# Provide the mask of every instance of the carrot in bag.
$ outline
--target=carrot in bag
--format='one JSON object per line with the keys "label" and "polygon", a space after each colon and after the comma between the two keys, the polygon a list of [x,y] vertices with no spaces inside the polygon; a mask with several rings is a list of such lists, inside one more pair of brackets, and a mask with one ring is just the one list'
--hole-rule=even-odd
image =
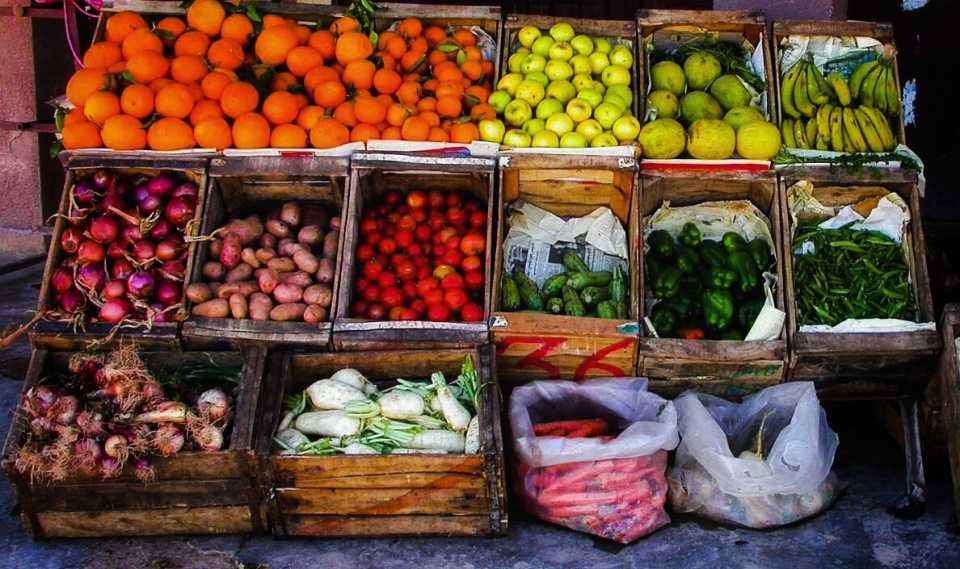
{"label": "carrot in bag", "polygon": [[[534,432],[537,436],[588,437],[605,435],[609,429],[609,425],[606,420],[599,418],[594,419],[587,419],[556,421],[540,423],[534,425]],[[571,433],[579,433],[574,435]]]}

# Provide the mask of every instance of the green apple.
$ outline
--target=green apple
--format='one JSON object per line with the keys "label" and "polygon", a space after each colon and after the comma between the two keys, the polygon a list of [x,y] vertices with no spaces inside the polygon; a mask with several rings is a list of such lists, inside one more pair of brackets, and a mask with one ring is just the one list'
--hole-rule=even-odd
{"label": "green apple", "polygon": [[519,148],[530,147],[532,140],[531,134],[519,129],[511,129],[506,132],[503,139],[503,144],[510,147]]}
{"label": "green apple", "polygon": [[641,126],[639,120],[632,116],[623,116],[616,120],[612,128],[613,135],[621,142],[630,142],[635,141],[640,132]]}
{"label": "green apple", "polygon": [[502,140],[506,129],[504,124],[502,121],[495,119],[483,119],[478,124],[478,128],[480,136],[483,141],[498,143],[499,144]]}
{"label": "green apple", "polygon": [[571,78],[571,82],[577,91],[581,91],[585,89],[589,89],[593,87],[594,82],[589,72],[585,73],[580,73],[576,74]]}
{"label": "green apple", "polygon": [[621,111],[626,111],[628,105],[624,99],[616,94],[610,93],[608,89],[608,91],[603,97],[603,102],[617,106]]}
{"label": "green apple", "polygon": [[606,132],[601,134],[594,138],[591,142],[591,147],[597,148],[600,147],[607,147],[618,146],[619,142],[613,134],[609,132]]}
{"label": "green apple", "polygon": [[550,36],[556,41],[561,42],[569,42],[576,34],[574,28],[570,23],[564,22],[559,22],[551,27],[549,31]]}
{"label": "green apple", "polygon": [[573,119],[565,113],[558,113],[553,115],[546,120],[546,129],[555,133],[560,136],[573,130],[575,126]]}
{"label": "green apple", "polygon": [[577,125],[575,131],[582,134],[587,138],[588,142],[592,142],[593,139],[603,133],[603,127],[594,119],[587,119]]}
{"label": "green apple", "polygon": [[544,87],[548,85],[550,81],[546,74],[542,72],[532,72],[534,73],[529,73],[524,76],[524,80],[536,82]]}
{"label": "green apple", "polygon": [[551,59],[547,63],[544,71],[549,79],[554,80],[566,80],[573,76],[573,69],[567,61],[563,61]]}
{"label": "green apple", "polygon": [[591,88],[592,89],[585,89],[578,92],[577,97],[585,101],[590,104],[591,108],[595,108],[603,102],[603,95]]}
{"label": "green apple", "polygon": [[542,100],[536,107],[536,118],[544,120],[555,114],[564,112],[563,103],[556,99],[548,97]]}
{"label": "green apple", "polygon": [[537,82],[528,80],[524,80],[518,86],[514,96],[517,99],[523,100],[531,106],[535,106],[537,104],[544,98],[545,92],[544,86]]}
{"label": "green apple", "polygon": [[618,45],[612,49],[609,55],[610,62],[615,65],[619,65],[626,68],[630,68],[633,64],[634,59],[632,53],[628,47],[622,45]]}
{"label": "green apple", "polygon": [[587,147],[588,143],[587,137],[583,134],[575,131],[563,134],[560,139],[560,147],[565,148],[583,148]]}
{"label": "green apple", "polygon": [[515,99],[506,106],[503,112],[505,119],[510,126],[519,127],[533,116],[533,111],[530,104],[523,100],[519,99]]}
{"label": "green apple", "polygon": [[595,50],[589,57],[592,73],[598,75],[611,64],[607,54]]}
{"label": "green apple", "polygon": [[592,88],[598,92],[602,94],[605,94],[606,90],[606,85],[605,85],[600,81],[594,81],[593,87]]}
{"label": "green apple", "polygon": [[629,107],[633,101],[633,93],[630,87],[626,85],[616,84],[609,87],[606,93],[608,95],[617,95],[626,102],[625,106]]}
{"label": "green apple", "polygon": [[583,122],[591,117],[593,109],[591,105],[585,100],[578,98],[574,98],[567,103],[565,110],[567,115],[576,123]]}
{"label": "green apple", "polygon": [[578,54],[587,55],[591,54],[594,50],[594,42],[589,36],[581,34],[571,39],[570,43],[574,49]]}
{"label": "green apple", "polygon": [[534,72],[539,72],[544,71],[547,61],[544,56],[536,54],[530,54],[525,57],[521,66],[521,71],[526,74]]}
{"label": "green apple", "polygon": [[521,45],[528,48],[533,44],[536,39],[542,35],[540,29],[534,26],[523,26],[518,33],[518,39]]}
{"label": "green apple", "polygon": [[592,71],[592,67],[590,63],[588,55],[578,54],[572,57],[569,61],[569,63],[572,67],[574,74],[590,74]]}
{"label": "green apple", "polygon": [[593,112],[593,118],[596,119],[605,130],[612,128],[615,121],[622,116],[623,113],[621,108],[609,102],[604,102],[597,106]]}
{"label": "green apple", "polygon": [[679,100],[671,91],[663,90],[654,90],[649,93],[647,97],[647,108],[655,111],[655,118],[674,118],[678,115],[679,109]]}
{"label": "green apple", "polygon": [[547,130],[542,130],[533,135],[531,146],[537,148],[555,148],[559,146],[559,136],[554,132]]}
{"label": "green apple", "polygon": [[564,80],[551,81],[546,90],[547,96],[557,99],[564,104],[576,96],[576,90],[570,81]]}
{"label": "green apple", "polygon": [[524,76],[519,73],[509,73],[504,75],[497,84],[496,89],[501,91],[505,91],[512,96],[515,92],[517,87],[524,80]]}
{"label": "green apple", "polygon": [[611,64],[602,71],[601,76],[602,82],[608,87],[615,85],[630,85],[631,77],[629,69],[622,66]]}
{"label": "green apple", "polygon": [[606,54],[610,53],[612,46],[610,42],[607,38],[597,38],[593,38],[594,46],[594,51]]}
{"label": "green apple", "polygon": [[512,96],[507,91],[497,90],[492,93],[488,98],[487,103],[493,108],[495,112],[499,114],[503,112],[507,105],[512,100]]}
{"label": "green apple", "polygon": [[532,136],[540,132],[545,130],[545,120],[538,118],[534,118],[527,121],[523,124],[522,129],[523,130]]}
{"label": "green apple", "polygon": [[530,47],[532,53],[545,57],[548,55],[550,48],[554,43],[554,39],[547,35],[542,35],[537,38]]}
{"label": "green apple", "polygon": [[553,60],[567,61],[572,58],[574,54],[574,50],[570,44],[565,42],[556,42],[551,47],[548,53],[548,57]]}
{"label": "green apple", "polygon": [[523,69],[523,65],[529,54],[523,53],[514,53],[509,57],[508,62],[508,70],[512,73],[521,73]]}

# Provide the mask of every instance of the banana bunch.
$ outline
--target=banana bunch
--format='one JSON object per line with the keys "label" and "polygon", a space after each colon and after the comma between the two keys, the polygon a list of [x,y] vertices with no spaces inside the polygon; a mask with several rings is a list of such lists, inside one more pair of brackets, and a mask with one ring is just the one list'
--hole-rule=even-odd
{"label": "banana bunch", "polygon": [[863,103],[856,107],[837,105],[827,102],[816,107],[812,115],[807,118],[800,116],[784,119],[781,126],[782,137],[785,146],[804,149],[831,150],[838,152],[880,152],[889,151],[895,148],[896,141],[886,116],[875,107]]}
{"label": "banana bunch", "polygon": [[846,82],[838,73],[830,73],[825,78],[810,58],[804,58],[789,69],[783,78],[781,89],[781,99],[783,111],[794,119],[809,118],[814,118],[822,105],[835,101],[847,106],[851,101],[851,94]]}
{"label": "banana bunch", "polygon": [[849,81],[850,93],[861,103],[873,107],[881,112],[891,116],[897,116],[900,111],[900,101],[895,72],[892,61],[876,59],[862,64],[854,70]]}

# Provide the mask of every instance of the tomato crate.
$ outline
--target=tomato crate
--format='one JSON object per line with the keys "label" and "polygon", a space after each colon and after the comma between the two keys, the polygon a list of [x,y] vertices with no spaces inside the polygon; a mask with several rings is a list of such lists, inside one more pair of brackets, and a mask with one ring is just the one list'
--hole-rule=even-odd
{"label": "tomato crate", "polygon": [[[226,156],[211,160],[207,203],[201,233],[209,238],[229,219],[256,214],[264,217],[283,203],[292,201],[305,205],[321,206],[344,221],[350,179],[348,158],[309,156]],[[336,307],[336,291],[340,281],[340,262],[345,232],[342,225],[337,240],[335,266],[331,282],[327,283],[331,293],[326,320],[322,322],[255,320],[249,317],[236,319],[228,315],[222,318],[202,317],[190,313],[183,325],[182,334],[187,345],[203,347],[221,347],[247,341],[257,341],[275,344],[307,346],[322,350],[329,346]],[[218,261],[210,255],[210,246],[206,241],[196,245],[194,264],[187,282],[196,283],[204,280],[203,269],[208,261]],[[264,247],[263,243],[254,243],[244,247]],[[296,268],[281,275],[303,272]],[[217,291],[216,297],[226,298]],[[188,302],[188,311],[194,306]],[[259,263],[255,270],[265,265]]]}
{"label": "tomato crate", "polygon": [[[451,536],[481,536],[505,534],[508,522],[499,403],[491,351],[488,346],[454,349],[327,353],[275,353],[268,364],[272,389],[264,393],[264,410],[258,422],[262,430],[257,436],[257,449],[265,479],[271,483],[267,508],[273,533],[277,537],[308,536],[314,537]],[[334,455],[322,456],[273,454],[273,437],[282,417],[284,399],[301,391],[318,379],[351,367],[382,388],[393,384],[396,378],[423,378],[438,370],[450,378],[457,376],[465,357],[473,358],[482,387],[479,410],[480,450],[474,454]]]}
{"label": "tomato crate", "polygon": [[[260,487],[253,443],[253,434],[267,352],[261,348],[246,348],[240,351],[216,352],[149,351],[139,353],[148,366],[171,370],[185,364],[210,362],[218,365],[241,366],[241,381],[233,394],[232,420],[225,438],[226,448],[214,452],[184,451],[169,457],[149,457],[156,476],[154,482],[146,483],[137,480],[129,463],[117,478],[103,479],[75,472],[63,481],[46,484],[32,481],[29,475],[20,473],[16,467],[19,445],[31,427],[27,413],[19,406],[15,411],[3,452],[2,467],[15,489],[20,509],[20,517],[28,534],[35,539],[122,536],[148,536],[186,534],[236,534],[264,532],[266,521],[260,515]],[[51,373],[65,371],[74,352],[52,351],[40,348],[33,351],[22,394],[45,382]]]}

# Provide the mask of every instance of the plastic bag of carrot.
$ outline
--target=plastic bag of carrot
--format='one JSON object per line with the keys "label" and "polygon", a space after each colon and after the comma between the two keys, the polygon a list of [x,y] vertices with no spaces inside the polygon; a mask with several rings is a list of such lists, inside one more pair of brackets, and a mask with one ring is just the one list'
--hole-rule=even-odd
{"label": "plastic bag of carrot", "polygon": [[672,403],[648,392],[646,379],[618,378],[582,382],[552,381],[535,382],[515,389],[511,397],[509,414],[517,459],[513,479],[516,491],[525,510],[543,520],[622,543],[629,543],[670,522],[664,508],[668,488],[666,478],[667,452],[678,445],[677,415]]}

